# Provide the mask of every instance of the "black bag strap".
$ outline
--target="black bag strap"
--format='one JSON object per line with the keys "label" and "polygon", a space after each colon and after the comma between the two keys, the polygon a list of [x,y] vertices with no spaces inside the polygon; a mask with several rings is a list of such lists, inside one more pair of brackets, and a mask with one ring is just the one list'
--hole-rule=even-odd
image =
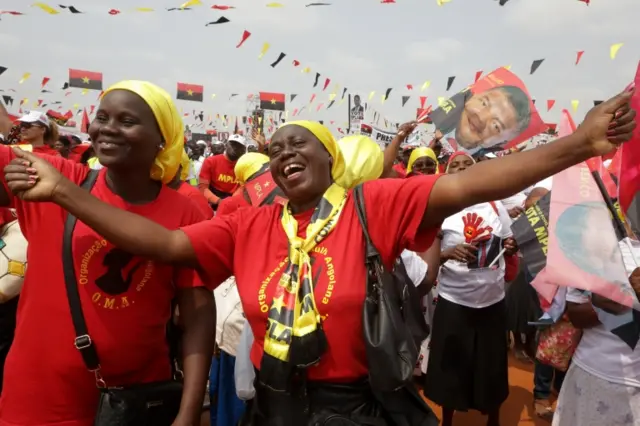
{"label": "black bag strap", "polygon": [[380,260],[380,256],[371,239],[368,230],[368,226],[362,183],[354,188],[355,201],[357,214],[362,227],[365,239],[366,249],[365,253],[367,261],[374,260]]}
{"label": "black bag strap", "polygon": [[[68,212],[64,228],[62,253],[63,255],[63,268],[66,290],[73,324],[76,336],[74,341],[74,345],[80,352],[84,362],[88,370],[95,373],[97,379],[102,380],[99,375],[100,365],[97,351],[88,331],[81,304],[80,295],[78,289],[72,251],[72,238],[77,218]],[[90,192],[94,185],[99,174],[99,170],[90,170],[87,176],[80,187]]]}

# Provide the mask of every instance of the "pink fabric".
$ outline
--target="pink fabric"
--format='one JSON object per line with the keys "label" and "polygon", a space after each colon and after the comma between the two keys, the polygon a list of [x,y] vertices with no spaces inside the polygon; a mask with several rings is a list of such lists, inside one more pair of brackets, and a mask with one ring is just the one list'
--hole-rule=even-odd
{"label": "pink fabric", "polygon": [[[622,146],[622,151],[620,169],[619,192],[619,200],[622,211],[626,214],[631,204],[640,191],[640,125],[635,130],[632,139]],[[640,63],[635,77],[635,84],[636,90],[631,100],[631,108],[636,110],[636,112],[640,111]]]}

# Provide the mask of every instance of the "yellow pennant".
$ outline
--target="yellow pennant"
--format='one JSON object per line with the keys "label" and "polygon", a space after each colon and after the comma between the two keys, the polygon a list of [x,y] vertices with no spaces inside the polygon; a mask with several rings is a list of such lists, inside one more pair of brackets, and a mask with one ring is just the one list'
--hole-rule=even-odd
{"label": "yellow pennant", "polygon": [[33,4],[32,7],[37,7],[41,9],[47,13],[50,14],[54,15],[60,13],[59,11],[46,4],[39,2],[37,2]]}
{"label": "yellow pennant", "polygon": [[425,81],[422,86],[421,89],[421,91],[423,91],[430,87],[431,83],[430,81]]}
{"label": "yellow pennant", "polygon": [[370,92],[368,99],[370,101],[371,101],[375,94],[375,91],[371,91],[373,92]]}
{"label": "yellow pennant", "polygon": [[199,0],[191,0],[187,1],[180,6],[179,9],[184,9],[189,7],[194,6],[202,5],[202,2]]}
{"label": "yellow pennant", "polygon": [[381,97],[381,102],[383,105],[386,100],[386,96],[383,94]]}
{"label": "yellow pennant", "polygon": [[138,7],[134,9],[139,12],[153,12],[154,10],[153,8],[143,7]]}
{"label": "yellow pennant", "polygon": [[217,94],[212,94],[211,97],[213,99],[215,99],[216,95]]}
{"label": "yellow pennant", "polygon": [[512,66],[511,64],[508,65],[503,67],[505,68],[505,69],[510,71]]}
{"label": "yellow pennant", "polygon": [[333,93],[329,95],[329,101],[331,101],[335,100],[336,96],[336,95],[337,94]]}
{"label": "yellow pennant", "polygon": [[345,99],[343,98],[339,101],[338,105],[342,105],[342,103],[343,103]]}
{"label": "yellow pennant", "polygon": [[579,105],[580,101],[578,100],[572,100],[571,102],[572,108],[574,112],[577,112]]}
{"label": "yellow pennant", "polygon": [[82,95],[86,95],[88,93],[88,89],[83,89],[81,93]]}
{"label": "yellow pennant", "polygon": [[79,109],[80,105],[79,107],[79,103],[78,105],[77,103],[73,105],[73,109],[77,109],[75,110]]}
{"label": "yellow pennant", "polygon": [[270,44],[266,42],[263,45],[262,49],[258,57],[259,60],[263,58],[270,48]]}
{"label": "yellow pennant", "polygon": [[31,74],[31,73],[26,72],[28,73],[24,73],[21,79],[20,78],[19,84],[21,84],[25,82],[26,80],[30,78]]}
{"label": "yellow pennant", "polygon": [[625,43],[616,43],[618,44],[613,44],[610,48],[610,57],[612,60],[615,59],[618,53],[618,52],[623,45]]}
{"label": "yellow pennant", "polygon": [[311,70],[310,67],[306,67],[304,68],[303,68],[301,72],[304,73],[310,73]]}
{"label": "yellow pennant", "polygon": [[439,6],[443,6],[445,4],[450,2],[452,0],[437,0],[438,7]]}
{"label": "yellow pennant", "polygon": [[274,8],[279,8],[284,7],[284,5],[280,3],[276,3],[275,2],[271,3],[269,3],[265,6],[267,7]]}

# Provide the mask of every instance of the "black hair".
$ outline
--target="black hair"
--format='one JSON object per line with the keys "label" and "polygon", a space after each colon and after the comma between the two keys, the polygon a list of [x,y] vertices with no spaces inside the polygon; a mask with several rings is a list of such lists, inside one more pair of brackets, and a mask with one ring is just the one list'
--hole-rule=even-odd
{"label": "black hair", "polygon": [[490,89],[490,91],[501,90],[506,94],[516,113],[516,117],[518,122],[518,132],[521,132],[528,128],[531,118],[531,109],[530,105],[531,101],[528,95],[520,88],[516,86],[504,85],[506,86],[501,86]]}
{"label": "black hair", "polygon": [[357,93],[356,96],[355,94],[353,98],[355,102],[356,97],[359,101],[361,99],[359,95]]}

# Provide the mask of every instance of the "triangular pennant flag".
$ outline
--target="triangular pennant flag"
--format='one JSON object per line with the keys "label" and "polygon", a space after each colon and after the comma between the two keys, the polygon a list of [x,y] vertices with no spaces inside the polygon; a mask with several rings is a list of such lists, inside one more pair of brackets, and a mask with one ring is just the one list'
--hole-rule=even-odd
{"label": "triangular pennant flag", "polygon": [[265,42],[258,57],[259,60],[262,59],[267,52],[270,48],[270,44],[267,42]]}
{"label": "triangular pennant flag", "polygon": [[314,89],[317,85],[319,81],[320,75],[320,73],[316,73],[315,80],[313,85]]}
{"label": "triangular pennant flag", "polygon": [[276,3],[275,2],[271,3],[269,3],[265,6],[267,7],[274,8],[279,8],[284,7],[284,5],[280,3]]}
{"label": "triangular pennant flag", "polygon": [[313,103],[314,99],[315,101],[316,95],[314,94],[313,93],[309,102],[309,104]]}
{"label": "triangular pennant flag", "polygon": [[31,73],[27,73],[29,72],[26,73],[25,72],[19,82],[19,84],[21,84],[25,82],[31,75]]}
{"label": "triangular pennant flag", "polygon": [[456,77],[454,76],[452,76],[448,78],[448,80],[446,90],[449,91]]}
{"label": "triangular pennant flag", "polygon": [[286,54],[283,52],[282,51],[279,55],[279,56],[276,61],[273,62],[270,66],[274,68],[285,58]]}
{"label": "triangular pennant flag", "polygon": [[41,83],[41,89],[45,87],[46,85],[50,80],[50,78],[48,77],[44,77]]}
{"label": "triangular pennant flag", "polygon": [[384,100],[387,100],[392,90],[392,88],[388,88],[385,93],[384,98]]}
{"label": "triangular pennant flag", "polygon": [[322,103],[318,104],[318,105],[316,109],[317,112],[322,108],[324,104]]}
{"label": "triangular pennant flag", "polygon": [[71,5],[71,6],[60,5],[58,6],[64,9],[68,9],[71,13],[76,14],[81,14],[82,12],[78,10],[78,9]]}
{"label": "triangular pennant flag", "polygon": [[532,75],[540,66],[544,61],[544,59],[537,59],[539,60],[534,60],[532,64],[531,65],[530,74]]}
{"label": "triangular pennant flag", "polygon": [[331,108],[331,107],[335,102],[335,100],[331,100],[328,106],[327,105],[327,109]]}
{"label": "triangular pennant flag", "polygon": [[250,31],[244,30],[242,37],[239,43],[237,44],[236,48],[240,48],[244,43],[251,35]]}
{"label": "triangular pennant flag", "polygon": [[601,100],[595,100],[593,101],[594,105],[595,106],[596,106],[604,102]]}
{"label": "triangular pennant flag", "polygon": [[300,65],[300,62],[299,61],[294,59],[292,62],[293,66],[296,67]]}
{"label": "triangular pennant flag", "polygon": [[610,48],[610,57],[612,60],[615,59],[618,53],[618,52],[623,45],[625,43],[619,43],[612,45]]}
{"label": "triangular pennant flag", "polygon": [[437,0],[437,5],[439,6],[443,6],[445,4],[450,2],[452,0]]}
{"label": "triangular pennant flag", "polygon": [[404,107],[406,103],[407,103],[410,98],[410,96],[402,96],[402,107]]}
{"label": "triangular pennant flag", "polygon": [[499,2],[500,6],[504,6],[508,1],[509,0],[500,0]]}
{"label": "triangular pennant flag", "polygon": [[213,25],[227,23],[231,21],[227,18],[223,16],[222,16],[215,21],[209,22],[204,26],[208,26]]}
{"label": "triangular pennant flag", "polygon": [[430,87],[431,83],[430,81],[425,81],[422,86],[421,89],[421,91],[423,91]]}
{"label": "triangular pennant flag", "polygon": [[342,94],[341,99],[344,99],[345,95],[347,91],[347,90],[346,86],[343,90]]}
{"label": "triangular pennant flag", "polygon": [[302,73],[307,73],[311,72],[311,71],[310,67],[306,67],[302,69],[301,72]]}
{"label": "triangular pennant flag", "polygon": [[576,112],[578,109],[580,101],[578,100],[572,100],[571,103],[573,111]]}
{"label": "triangular pennant flag", "polygon": [[371,91],[373,92],[370,92],[368,99],[370,101],[371,101],[375,94],[375,91]]}
{"label": "triangular pennant flag", "polygon": [[474,82],[477,82],[480,78],[482,76],[483,72],[484,71],[480,70],[476,72]]}
{"label": "triangular pennant flag", "polygon": [[550,111],[553,107],[554,106],[556,101],[554,100],[547,100],[547,111]]}
{"label": "triangular pennant flag", "polygon": [[1,75],[8,69],[5,67],[0,66],[0,75]]}
{"label": "triangular pennant flag", "polygon": [[336,95],[337,94],[333,93],[329,95],[329,100],[331,101],[335,100],[336,96]]}
{"label": "triangular pennant flag", "polygon": [[511,64],[508,65],[503,67],[505,68],[505,69],[510,71],[512,66]]}
{"label": "triangular pennant flag", "polygon": [[60,89],[63,90],[67,90],[69,88],[69,84],[70,83],[66,82],[62,85],[64,86]]}
{"label": "triangular pennant flag", "polygon": [[54,15],[59,13],[60,12],[46,4],[39,2],[37,2],[33,4],[32,7],[37,7],[41,9],[47,13],[50,14]]}
{"label": "triangular pennant flag", "polygon": [[420,96],[420,101],[421,109],[425,109],[424,108],[427,98],[426,96]]}
{"label": "triangular pennant flag", "polygon": [[576,58],[575,65],[578,65],[584,53],[584,51],[578,51],[576,55]]}
{"label": "triangular pennant flag", "polygon": [[202,5],[202,4],[201,0],[189,0],[185,2],[178,8],[180,9],[184,9],[188,8],[192,6]]}
{"label": "triangular pennant flag", "polygon": [[408,84],[406,85],[407,89],[408,90],[413,90],[413,86],[412,84]]}
{"label": "triangular pennant flag", "polygon": [[322,91],[326,90],[326,89],[330,83],[331,80],[328,77],[325,81]]}
{"label": "triangular pennant flag", "polygon": [[290,102],[293,102],[297,95],[298,94],[291,94],[290,97]]}
{"label": "triangular pennant flag", "polygon": [[7,106],[13,105],[13,98],[11,96],[7,95],[3,95],[2,97],[4,102]]}

